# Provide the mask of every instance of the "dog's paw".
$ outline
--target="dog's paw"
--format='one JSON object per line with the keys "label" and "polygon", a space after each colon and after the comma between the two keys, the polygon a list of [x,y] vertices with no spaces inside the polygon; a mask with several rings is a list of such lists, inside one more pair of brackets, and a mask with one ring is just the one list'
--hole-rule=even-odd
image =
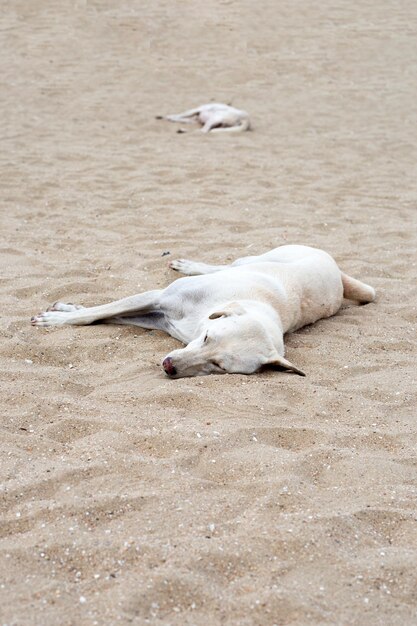
{"label": "dog's paw", "polygon": [[187,259],[178,259],[174,260],[169,263],[169,267],[174,270],[180,272],[184,274],[188,274],[188,273],[193,271],[195,264],[194,262],[186,260]]}
{"label": "dog's paw", "polygon": [[52,311],[47,311],[39,314],[31,318],[31,324],[34,326],[39,326],[43,327],[64,325],[68,320],[68,312],[54,310]]}
{"label": "dog's paw", "polygon": [[52,311],[71,312],[84,308],[80,305],[77,305],[70,303],[55,302],[54,304],[50,306],[47,310],[48,312]]}

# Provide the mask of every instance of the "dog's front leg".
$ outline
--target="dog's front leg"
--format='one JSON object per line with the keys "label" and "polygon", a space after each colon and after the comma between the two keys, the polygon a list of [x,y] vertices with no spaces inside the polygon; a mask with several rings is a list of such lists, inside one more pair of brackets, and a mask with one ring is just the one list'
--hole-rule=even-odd
{"label": "dog's front leg", "polygon": [[31,320],[32,325],[36,326],[77,325],[87,325],[96,321],[129,313],[140,312],[144,312],[158,309],[160,297],[162,290],[154,290],[128,297],[123,299],[99,306],[78,308],[74,305],[65,305],[61,303],[56,303],[47,311],[33,317]]}
{"label": "dog's front leg", "polygon": [[193,123],[199,114],[201,109],[199,108],[190,109],[181,113],[177,114],[172,114],[165,116],[158,116],[157,119],[163,119],[174,122]]}
{"label": "dog's front leg", "polygon": [[184,259],[177,259],[169,263],[170,268],[183,274],[189,276],[193,276],[218,272],[230,266],[224,265],[216,266],[190,260]]}
{"label": "dog's front leg", "polygon": [[213,129],[218,128],[222,126],[224,120],[224,116],[221,114],[214,114],[209,117],[202,127],[200,132],[206,133],[210,132]]}

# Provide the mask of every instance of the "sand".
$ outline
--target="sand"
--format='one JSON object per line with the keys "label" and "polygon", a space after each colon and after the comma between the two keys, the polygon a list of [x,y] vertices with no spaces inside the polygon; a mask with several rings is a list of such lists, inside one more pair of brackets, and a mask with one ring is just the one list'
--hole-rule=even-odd
{"label": "sand", "polygon": [[[417,623],[416,422],[417,69],[416,4],[412,1],[323,2],[223,1],[3,0],[1,24],[1,283],[2,508],[0,550],[0,622],[8,626],[71,626],[123,624],[257,626],[319,624],[404,626]],[[162,333],[114,326],[31,328],[29,318],[57,299],[93,305],[166,284],[177,278],[166,262],[178,256],[219,263],[288,243],[303,243],[327,249],[346,271],[378,289],[378,301],[364,307],[348,303],[338,315],[287,337],[287,357],[307,373],[306,379],[280,372],[173,380],[165,378],[159,363],[178,343]],[[228,102],[251,112],[254,131],[238,135],[176,134],[177,126],[153,118],[212,100]]]}

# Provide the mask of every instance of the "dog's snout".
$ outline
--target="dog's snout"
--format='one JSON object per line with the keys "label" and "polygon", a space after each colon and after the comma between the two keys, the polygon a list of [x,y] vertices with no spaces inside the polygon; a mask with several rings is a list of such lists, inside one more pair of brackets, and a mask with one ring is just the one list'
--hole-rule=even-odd
{"label": "dog's snout", "polygon": [[175,376],[177,372],[177,371],[170,357],[166,357],[163,362],[162,365],[165,371],[168,376]]}

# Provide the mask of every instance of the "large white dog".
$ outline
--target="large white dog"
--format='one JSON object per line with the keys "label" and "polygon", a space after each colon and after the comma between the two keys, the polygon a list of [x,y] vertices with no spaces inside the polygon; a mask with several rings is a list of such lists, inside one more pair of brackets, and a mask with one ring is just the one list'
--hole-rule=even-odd
{"label": "large white dog", "polygon": [[198,122],[201,126],[202,133],[215,132],[238,132],[245,131],[250,129],[250,122],[248,112],[240,110],[229,105],[220,103],[209,103],[180,113],[166,116],[157,116],[157,119],[164,119],[172,122],[187,123]]}
{"label": "large white dog", "polygon": [[215,266],[187,260],[177,260],[170,263],[170,267],[189,276],[175,281],[165,289],[149,291],[107,304],[86,308],[71,304],[56,303],[47,311],[31,318],[34,326],[49,326],[69,324],[82,325],[90,324],[99,320],[108,323],[137,325],[144,328],[163,330],[187,346],[168,353],[162,364],[167,375],[173,378],[210,374],[233,373],[251,374],[268,365],[277,366],[305,375],[284,357],[284,334],[335,314],[341,306],[343,297],[363,303],[372,302],[375,297],[375,289],[343,273],[330,255],[319,249],[298,245],[286,245],[259,256],[244,257],[229,265]]}

